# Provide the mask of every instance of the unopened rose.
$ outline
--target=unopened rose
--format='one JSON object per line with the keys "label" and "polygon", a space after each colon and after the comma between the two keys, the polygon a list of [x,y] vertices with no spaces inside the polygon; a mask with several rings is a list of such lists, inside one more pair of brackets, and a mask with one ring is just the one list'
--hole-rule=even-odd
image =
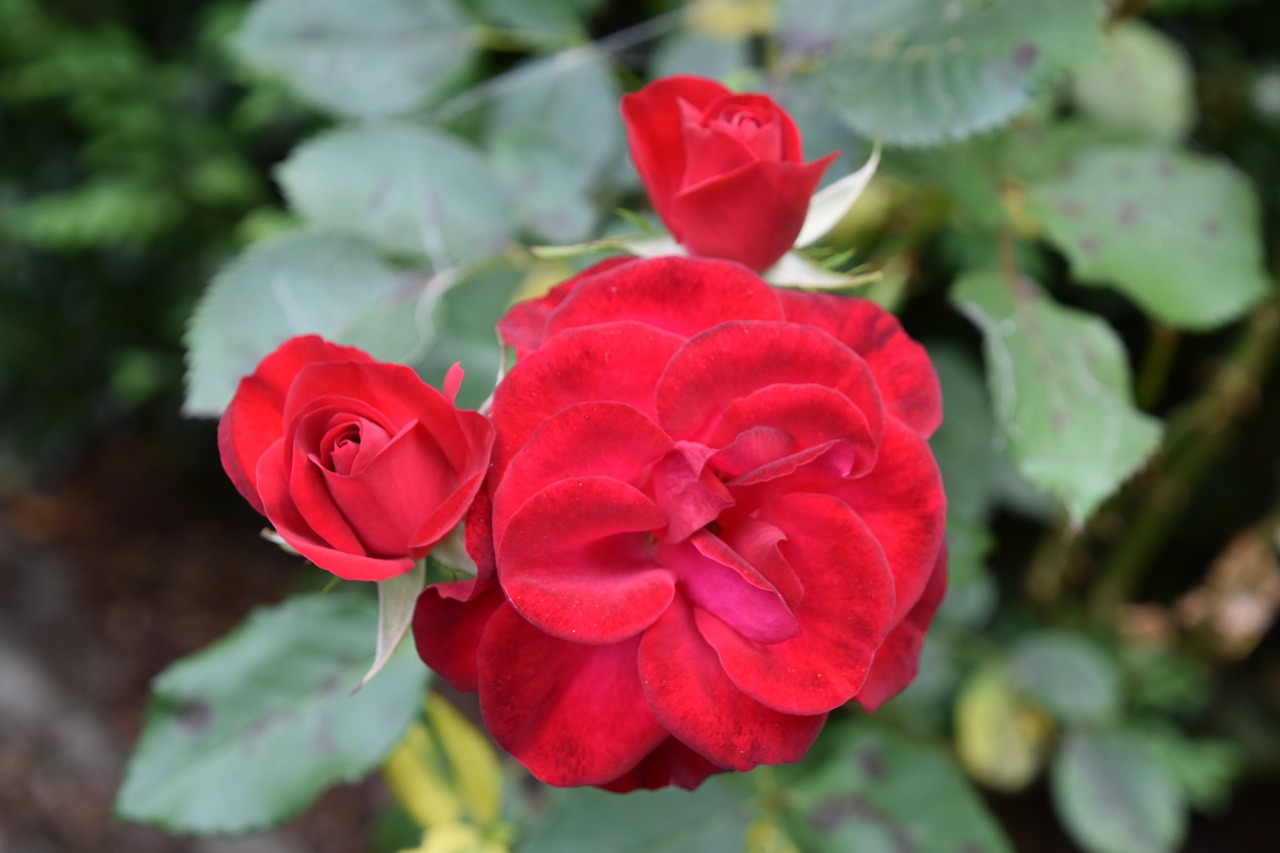
{"label": "unopened rose", "polygon": [[808,164],[804,163],[800,135],[794,122],[769,96],[755,94],[734,94],[715,81],[689,75],[660,79],[621,100],[631,155],[654,208],[675,239],[694,255],[736,260],[760,272],[775,264],[792,245],[804,223],[810,199],[835,153]]}
{"label": "unopened rose", "polygon": [[459,689],[478,690],[482,715],[496,740],[542,780],[558,785],[597,785],[619,791],[672,784],[692,789],[713,772],[798,761],[832,710],[853,699],[872,710],[905,687],[915,675],[922,637],[945,591],[944,498],[939,473],[926,439],[941,421],[937,377],[925,352],[889,314],[867,301],[775,290],[737,263],[674,258],[605,262],[537,300],[514,306],[498,327],[520,358],[495,391],[492,412],[497,434],[491,478],[493,551],[479,558],[480,579],[430,587],[419,600],[413,628],[421,657]]}
{"label": "unopened rose", "polygon": [[313,335],[290,339],[262,361],[254,373],[242,380],[219,425],[219,447],[224,468],[242,495],[267,518],[283,540],[315,564],[345,579],[378,581],[406,572],[461,520],[479,491],[489,460],[494,434],[488,421],[476,412],[460,410],[453,404],[463,375],[456,364],[446,377],[444,394],[422,381],[410,367],[378,362],[357,348],[335,345]]}

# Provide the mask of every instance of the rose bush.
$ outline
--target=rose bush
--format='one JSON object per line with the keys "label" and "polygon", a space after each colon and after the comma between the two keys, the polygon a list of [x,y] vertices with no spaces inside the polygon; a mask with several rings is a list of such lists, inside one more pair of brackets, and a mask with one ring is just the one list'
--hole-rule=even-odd
{"label": "rose bush", "polygon": [[429,587],[419,599],[413,629],[421,657],[460,690],[478,690],[481,711],[494,738],[543,781],[558,785],[593,784],[619,791],[672,784],[692,788],[713,772],[800,760],[832,710],[853,699],[873,710],[914,678],[922,636],[945,591],[944,500],[939,473],[926,439],[941,421],[937,378],[924,349],[905,335],[895,318],[868,301],[776,290],[736,263],[684,258],[606,261],[536,300],[513,306],[498,327],[520,360],[496,389],[491,413],[497,434],[488,496],[467,524],[478,578]]}
{"label": "rose bush", "polygon": [[269,520],[284,541],[320,567],[346,579],[378,581],[406,572],[461,520],[481,487],[493,443],[493,427],[479,413],[457,409],[453,403],[463,377],[457,364],[448,373],[443,394],[425,383],[407,366],[378,362],[357,348],[335,345],[313,335],[293,338],[265,358],[253,374],[243,379],[219,424],[218,441],[224,469],[243,496]]}
{"label": "rose bush", "polygon": [[655,210],[676,240],[694,255],[736,260],[760,272],[777,262],[793,244],[805,220],[811,196],[836,152],[811,163],[804,163],[800,134],[793,121],[768,95],[734,94],[715,81],[691,76],[676,76],[656,81],[622,99],[622,112],[631,155]]}

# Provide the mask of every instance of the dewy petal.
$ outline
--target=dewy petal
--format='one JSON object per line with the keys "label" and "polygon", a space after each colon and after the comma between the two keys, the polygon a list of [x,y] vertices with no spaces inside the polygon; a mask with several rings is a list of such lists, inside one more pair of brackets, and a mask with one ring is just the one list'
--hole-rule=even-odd
{"label": "dewy petal", "polygon": [[492,477],[498,483],[513,455],[527,443],[542,422],[566,408],[584,402],[622,402],[653,418],[654,388],[669,359],[684,341],[679,336],[637,323],[613,323],[562,332],[547,340],[543,347],[517,363],[495,390],[491,416],[497,432]]}
{"label": "dewy petal", "polygon": [[511,516],[497,550],[500,581],[513,606],[540,630],[575,643],[604,644],[619,642],[644,630],[670,605],[676,588],[673,573],[655,562],[652,532],[666,524],[662,512],[647,496],[627,484],[605,477],[583,477],[555,482],[530,498]]}
{"label": "dewy petal", "polygon": [[763,705],[743,693],[726,676],[713,649],[701,638],[689,607],[680,603],[672,606],[644,635],[639,646],[640,675],[651,707],[663,728],[714,764],[744,772],[759,764],[777,764],[798,762],[809,749],[825,721],[826,715],[797,716],[781,713]]}
{"label": "dewy petal", "polygon": [[858,353],[867,361],[883,397],[887,413],[903,421],[927,439],[936,430],[942,420],[942,399],[936,372],[924,347],[907,335],[896,318],[869,300],[837,297],[833,295],[785,290],[779,294],[790,321],[814,325],[828,332]]}
{"label": "dewy petal", "polygon": [[493,615],[484,633],[479,652],[479,689],[482,716],[494,739],[544,783],[563,786],[605,784],[627,772],[668,737],[650,710],[637,671],[638,638],[612,645],[584,646],[553,638],[526,622],[510,605],[503,604]]}
{"label": "dewy petal", "polygon": [[893,580],[884,557],[870,531],[845,504],[827,495],[797,494],[784,496],[761,514],[787,534],[779,547],[804,588],[804,596],[794,612],[802,632],[798,637],[771,644],[757,642],[712,612],[697,611],[697,625],[703,637],[715,649],[726,674],[738,688],[761,703],[787,714],[815,714],[829,711],[852,699],[864,682],[873,657],[893,623],[894,601]]}
{"label": "dewy petal", "polygon": [[218,445],[223,465],[236,488],[257,511],[263,512],[263,505],[257,491],[256,472],[258,461],[267,448],[283,434],[285,398],[290,385],[303,366],[318,361],[372,361],[371,357],[356,348],[332,344],[315,335],[291,338],[265,358],[251,375],[242,379],[232,400],[219,422]]}
{"label": "dewy petal", "polygon": [[939,556],[924,592],[903,621],[892,630],[876,653],[869,673],[855,699],[869,712],[873,712],[881,705],[898,694],[915,678],[926,631],[945,596],[947,585],[947,555],[945,547]]}
{"label": "dewy petal", "polygon": [[508,518],[533,495],[554,482],[586,476],[605,476],[640,489],[647,479],[652,466],[671,449],[671,441],[659,427],[633,407],[622,403],[590,402],[568,407],[542,423],[527,444],[513,457],[494,495],[494,537],[501,542]]}
{"label": "dewy petal", "polygon": [[801,229],[807,213],[809,200],[826,169],[837,155],[833,154],[809,164],[755,161],[737,170],[683,189],[672,198],[670,226],[672,231],[691,254],[737,261],[757,271],[768,269],[789,250]]}
{"label": "dewy petal", "polygon": [[674,76],[654,81],[639,91],[622,97],[621,108],[630,154],[657,214],[675,232],[669,217],[671,199],[680,188],[685,169],[681,107],[681,100],[701,109],[729,90],[715,81],[693,76]]}
{"label": "dewy petal", "polygon": [[891,418],[887,422],[876,467],[864,477],[844,481],[834,490],[865,522],[883,549],[895,581],[896,605],[894,623],[903,619],[920,598],[933,571],[944,541],[946,501],[938,468],[929,447],[922,437],[901,421]]}
{"label": "dewy petal", "polygon": [[672,785],[689,790],[696,789],[708,776],[727,770],[714,764],[676,739],[668,737],[636,766],[618,778],[599,786],[614,793],[624,793],[639,789],[658,789]]}
{"label": "dewy petal", "polygon": [[674,438],[708,443],[726,409],[736,401],[770,385],[810,384],[834,389],[849,399],[867,419],[873,437],[878,438],[883,426],[883,409],[868,366],[856,353],[829,335],[810,326],[787,323],[743,322],[725,323],[692,338],[675,354],[658,384],[656,392],[658,423]]}
{"label": "dewy petal", "polygon": [[742,319],[783,320],[781,304],[775,291],[762,279],[737,264],[718,260],[677,257],[660,257],[616,266],[600,274],[583,279],[552,313],[547,323],[547,334],[582,326],[625,320],[641,322],[687,338],[723,322]]}

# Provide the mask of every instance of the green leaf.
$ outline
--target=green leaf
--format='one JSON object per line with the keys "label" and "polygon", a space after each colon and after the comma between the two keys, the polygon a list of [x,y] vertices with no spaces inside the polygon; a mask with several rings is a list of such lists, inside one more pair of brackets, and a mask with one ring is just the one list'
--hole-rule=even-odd
{"label": "green leaf", "polygon": [[1127,358],[1114,332],[1101,319],[1054,304],[1030,281],[1022,278],[1016,289],[996,272],[976,272],[965,275],[953,288],[952,300],[983,332],[989,382],[997,421],[1006,436],[1016,466],[1029,481],[1062,500],[1074,524],[1079,525],[1155,451],[1162,433],[1159,422],[1133,408]]}
{"label": "green leaf", "polygon": [[1199,330],[1209,329],[1238,318],[1268,293],[1269,284],[1263,267],[1258,204],[1248,181],[1228,164],[1154,144],[1143,146],[1096,145],[1077,154],[1058,175],[1028,186],[1028,211],[1044,226],[1046,237],[1067,255],[1075,275],[1084,281],[1115,286],[1155,318],[1176,327]]}
{"label": "green leaf", "polygon": [[1013,849],[971,785],[944,752],[863,724],[841,750],[816,771],[807,771],[788,788],[795,806],[802,814],[812,848],[821,851],[914,851],[918,853],[952,853],[960,849],[993,853]]}
{"label": "green leaf", "polygon": [[692,75],[721,80],[749,65],[749,52],[747,40],[739,38],[730,38],[696,33],[680,30],[662,40],[654,52],[651,62],[651,77],[656,78],[679,75]]}
{"label": "green leaf", "polygon": [[618,106],[620,94],[606,56],[586,45],[548,58],[531,61],[503,77],[488,121],[489,144],[494,153],[495,168],[510,191],[518,224],[537,237],[558,242],[581,241],[590,235],[600,215],[592,199],[608,169],[623,156],[624,138]]}
{"label": "green leaf", "polygon": [[633,792],[623,796],[593,789],[547,789],[547,807],[517,844],[518,853],[645,853],[660,850],[666,853],[743,850],[745,835],[753,814],[748,794],[719,776],[708,780],[694,792],[671,789]]}
{"label": "green leaf", "polygon": [[378,617],[371,597],[336,592],[329,595],[296,596],[277,606],[256,611],[232,633],[198,653],[173,664],[156,679],[143,733],[130,761],[115,809],[123,819],[162,826],[171,831],[201,834],[236,834],[268,828],[302,811],[327,785],[356,780],[377,766],[396,743],[416,713],[428,672],[409,648],[393,658],[382,677],[350,696],[367,664],[367,647]]}
{"label": "green leaf", "polygon": [[951,624],[972,627],[980,626],[989,620],[995,611],[999,595],[998,585],[984,562],[994,546],[995,539],[988,530],[976,523],[951,515],[947,519],[946,538],[948,553],[948,586],[946,595],[938,613],[938,620]]}
{"label": "green leaf", "polygon": [[860,135],[881,137],[890,144],[927,145],[950,139],[960,139],[1004,123],[1021,111],[1050,79],[1097,51],[1099,4],[1091,0],[904,0],[892,3],[858,0],[842,4],[836,27],[811,49],[822,53],[837,41],[822,71],[829,105]]}
{"label": "green leaf", "polygon": [[409,572],[378,582],[378,596],[379,608],[374,661],[360,682],[357,689],[362,688],[387,665],[407,633],[411,625],[417,599],[425,586],[426,574],[425,560],[418,560]]}
{"label": "green leaf", "polygon": [[998,437],[980,367],[972,356],[949,343],[929,346],[929,353],[938,375],[942,390],[945,418],[930,442],[944,480],[949,516],[975,522],[985,519],[993,497],[997,470],[1004,463],[997,443]]}
{"label": "green leaf", "polygon": [[1177,43],[1154,27],[1138,19],[1129,19],[1114,23],[1105,34],[1103,61],[1086,64],[1074,71],[1071,82],[1072,98],[1083,114],[1106,126],[1162,139],[1178,139],[1187,133],[1195,119],[1194,75],[1189,61]]}
{"label": "green leaf", "polygon": [[510,226],[506,194],[484,159],[465,143],[432,130],[407,124],[383,123],[335,130],[302,143],[277,170],[277,177],[292,210],[316,225],[338,228],[365,235],[387,249],[428,258],[437,271],[501,253],[506,245]]}
{"label": "green leaf", "polygon": [[253,371],[261,359],[293,335],[315,333],[339,343],[361,346],[377,359],[406,361],[424,347],[426,330],[416,314],[424,290],[419,282],[385,264],[374,247],[358,237],[330,232],[293,232],[250,248],[214,278],[194,313],[186,338],[189,362],[184,413],[193,416],[218,416],[229,402],[240,379]]}
{"label": "green leaf", "polygon": [[1119,713],[1122,697],[1119,671],[1109,655],[1095,643],[1081,636],[1065,632],[1039,631],[1022,638],[1011,653],[1010,666],[1013,682],[1021,691],[1035,699],[1058,720],[1077,723],[1109,721]]}
{"label": "green leaf", "polygon": [[509,29],[515,37],[533,46],[548,49],[560,48],[585,39],[586,33],[583,19],[601,5],[600,0],[479,0],[479,9],[485,20]]}
{"label": "green leaf", "polygon": [[356,118],[396,115],[416,107],[448,86],[465,69],[474,49],[465,18],[452,0],[433,0],[425,3],[402,0],[363,0],[355,4],[344,0],[256,0],[231,42],[240,59],[260,70],[281,76],[298,95],[324,110]]}
{"label": "green leaf", "polygon": [[1185,834],[1186,814],[1182,793],[1176,782],[1137,736],[1121,731],[1100,732],[1080,731],[1067,734],[1051,773],[1051,791],[1056,810],[1076,842],[1091,853],[1154,853],[1175,850]]}

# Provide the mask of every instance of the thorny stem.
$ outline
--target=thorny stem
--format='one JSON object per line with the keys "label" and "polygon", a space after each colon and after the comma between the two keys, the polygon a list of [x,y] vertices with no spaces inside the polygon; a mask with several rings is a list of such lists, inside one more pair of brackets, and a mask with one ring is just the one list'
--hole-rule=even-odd
{"label": "thorny stem", "polygon": [[1097,616],[1108,616],[1135,592],[1149,569],[1158,550],[1180,518],[1191,495],[1234,436],[1240,419],[1255,406],[1263,383],[1273,365],[1280,322],[1280,302],[1274,297],[1256,308],[1230,357],[1218,368],[1201,396],[1169,421],[1164,451],[1151,465],[1135,502],[1137,512],[1123,539],[1105,563],[1091,597],[1091,605]]}

